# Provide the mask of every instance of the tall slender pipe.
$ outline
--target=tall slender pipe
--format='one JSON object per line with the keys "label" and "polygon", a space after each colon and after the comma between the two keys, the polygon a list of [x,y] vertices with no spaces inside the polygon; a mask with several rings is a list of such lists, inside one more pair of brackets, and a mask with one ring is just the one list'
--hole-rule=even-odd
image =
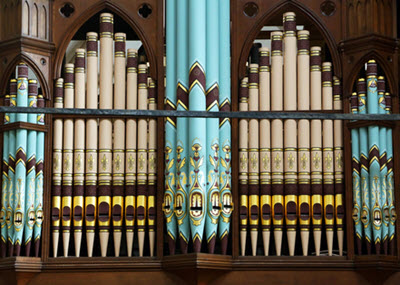
{"label": "tall slender pipe", "polygon": [[[219,171],[220,182],[219,186],[221,206],[221,214],[218,226],[218,234],[221,241],[221,254],[227,254],[228,239],[230,228],[230,220],[233,209],[233,203],[231,191],[231,122],[229,118],[224,118],[219,120],[219,140],[220,144],[219,153],[220,158]],[[219,49],[219,103],[220,111],[231,111],[231,83],[230,76],[231,72],[230,51],[230,29],[231,25],[230,16],[230,0],[219,0],[219,38],[220,42]]]}
{"label": "tall slender pipe", "polygon": [[[206,119],[202,118],[189,118],[189,143],[190,147],[189,154],[190,159],[189,174],[189,182],[190,186],[189,199],[189,210],[191,230],[194,252],[200,252],[205,223],[206,207],[206,182],[207,178],[206,151]],[[189,51],[188,55],[190,71],[189,72],[189,110],[194,111],[206,111],[206,98],[205,94],[206,82],[206,0],[189,0],[188,10],[189,42]]]}
{"label": "tall slender pipe", "polygon": [[[379,196],[382,213],[382,238],[381,242],[383,246],[383,251],[386,256],[388,253],[388,243],[389,221],[389,210],[387,192],[387,175],[388,171],[387,164],[387,127],[379,127],[379,148],[380,180],[381,187],[380,198]],[[378,114],[386,114],[385,89],[385,80],[383,76],[378,76]]]}
{"label": "tall slender pipe", "polygon": [[[314,242],[316,255],[319,256],[321,243],[322,221],[323,210],[322,191],[322,132],[322,125],[321,120],[312,120],[311,123],[311,199],[311,211],[312,217]],[[321,84],[322,80],[321,71],[321,48],[316,46],[310,48],[310,87],[311,103],[310,101],[311,110],[318,111],[322,109],[322,93]]]}
{"label": "tall slender pipe", "polygon": [[[68,256],[69,245],[70,241],[70,233],[72,212],[73,170],[74,167],[73,158],[74,123],[73,119],[64,119],[63,136],[63,161],[62,182],[61,221],[63,237],[63,249],[64,257]],[[64,101],[64,108],[74,108],[74,64],[65,64]]]}
{"label": "tall slender pipe", "polygon": [[[308,254],[309,235],[311,222],[310,217],[311,195],[311,174],[310,139],[310,120],[299,120],[298,123],[298,184],[298,211],[300,231],[303,256],[307,256]],[[310,33],[306,30],[298,31],[297,72],[297,82],[298,86],[297,101],[299,111],[306,111],[310,110],[310,39],[309,41]]]}
{"label": "tall slender pipe", "polygon": [[[113,125],[114,129],[113,152],[113,173],[112,190],[113,194],[112,201],[112,218],[113,228],[114,248],[115,256],[118,257],[120,252],[124,212],[125,164],[125,119],[115,119]],[[115,33],[114,50],[114,109],[126,109],[126,104],[126,34],[124,33]]]}
{"label": "tall slender pipe", "polygon": [[[343,150],[343,123],[339,120],[334,120],[334,147],[335,169],[334,175],[335,177],[335,214],[337,233],[338,242],[339,250],[339,256],[343,255],[344,231],[344,183],[344,173]],[[334,110],[340,111],[343,109],[342,102],[342,89],[340,84],[340,80],[336,77],[333,77],[333,106]]]}
{"label": "tall slender pipe", "polygon": [[[74,155],[73,200],[73,214],[72,216],[73,220],[74,234],[75,256],[79,258],[82,238],[82,231],[84,220],[84,193],[85,159],[85,119],[75,119],[74,126]],[[86,94],[85,90],[86,76],[85,59],[86,51],[83,49],[77,49],[75,55],[75,95],[74,102],[75,108],[84,109],[86,105]]]}
{"label": "tall slender pipe", "polygon": [[[284,175],[285,213],[286,229],[290,256],[294,256],[296,236],[296,229],[298,216],[297,209],[298,201],[297,152],[297,122],[294,120],[285,120],[284,125]],[[283,36],[284,53],[284,111],[295,111],[297,108],[297,59],[296,61],[297,53],[296,22],[296,15],[292,12],[288,12],[283,15],[284,37]]]}
{"label": "tall slender pipe", "polygon": [[[249,219],[252,254],[254,256],[256,255],[258,234],[259,216],[259,181],[259,123],[257,119],[249,119],[249,149],[248,147],[249,158],[248,164],[249,178],[248,182],[249,186]],[[249,111],[259,111],[259,82],[258,63],[251,63],[249,66]],[[258,48],[253,47],[253,52],[251,56],[251,62],[258,62]]]}
{"label": "tall slender pipe", "polygon": [[[284,168],[283,163],[283,122],[279,118],[271,121],[271,168],[272,172],[271,176],[272,182],[272,216],[274,228],[274,233],[275,247],[277,256],[281,255],[282,240],[284,219],[284,197],[283,172]],[[282,32],[279,31],[271,33],[271,111],[283,111],[283,66],[282,43]]]}
{"label": "tall slender pipe", "polygon": [[[360,157],[361,171],[361,183],[362,201],[362,205],[361,220],[364,226],[364,232],[366,243],[367,253],[371,255],[372,230],[371,226],[370,209],[370,202],[371,200],[369,186],[369,176],[368,153],[368,132],[366,126],[359,129],[360,152],[359,157]],[[367,104],[366,89],[367,91],[366,83],[364,78],[360,78],[357,83],[358,103],[358,112],[361,114],[367,114]]]}
{"label": "tall slender pipe", "polygon": [[[7,232],[8,256],[13,256],[14,250],[13,236],[14,232],[14,213],[13,206],[15,197],[13,191],[15,183],[15,157],[16,135],[16,130],[9,130],[9,143],[8,148],[9,152],[8,157],[8,172],[7,199],[8,197],[7,204],[6,220]],[[17,79],[10,79],[10,107],[16,107],[17,105],[16,97],[17,97]],[[10,113],[10,118],[9,122],[13,124],[16,120],[16,113]]]}
{"label": "tall slender pipe", "polygon": [[[148,226],[149,236],[150,256],[153,257],[154,255],[155,240],[156,220],[156,209],[157,167],[157,121],[155,118],[151,118],[148,123],[148,180],[148,195],[147,210]],[[148,82],[148,110],[156,110],[157,108],[156,86],[154,80],[149,77]]]}
{"label": "tall slender pipe", "polygon": [[[111,215],[111,200],[112,192],[111,188],[112,174],[112,121],[109,119],[101,119],[99,129],[99,151],[98,192],[98,222],[100,233],[101,256],[105,257],[107,253]],[[100,16],[100,83],[99,81],[100,102],[99,109],[113,109],[113,73],[109,70],[113,65],[113,23],[114,25],[113,15],[108,13],[102,13]]]}
{"label": "tall slender pipe", "polygon": [[[53,167],[52,171],[53,175],[52,182],[52,208],[51,213],[52,229],[53,257],[57,257],[58,253],[59,236],[61,213],[61,209],[62,181],[63,159],[63,119],[55,119],[54,122],[53,129],[54,133],[53,140]],[[64,92],[63,87],[64,81],[62,77],[56,80],[54,96],[54,108],[63,108],[63,102]]]}
{"label": "tall slender pipe", "polygon": [[[42,230],[43,216],[43,180],[44,160],[45,138],[45,132],[38,132],[37,135],[36,165],[36,176],[35,199],[35,203],[34,207],[35,211],[35,224],[34,228],[33,237],[35,257],[39,257],[40,243]],[[42,94],[39,94],[37,100],[37,108],[45,108],[45,102]],[[44,118],[44,114],[40,113],[37,116],[37,124],[41,125],[45,124]]]}
{"label": "tall slender pipe", "polygon": [[[31,249],[32,241],[33,230],[35,223],[35,191],[36,185],[35,181],[36,177],[36,159],[37,137],[37,132],[33,130],[28,130],[27,141],[27,161],[26,168],[27,174],[26,179],[25,208],[25,212],[26,222],[24,226],[24,234],[25,256],[29,257]],[[36,80],[29,80],[28,93],[28,106],[35,109],[37,105],[38,85]],[[31,123],[36,124],[37,120],[37,114],[32,113],[28,115],[28,122]]]}
{"label": "tall slender pipe", "polygon": [[[188,252],[188,244],[190,237],[190,225],[188,212],[189,208],[189,202],[188,198],[189,194],[189,150],[188,132],[189,122],[189,118],[176,118],[176,181],[175,210],[175,214],[178,226],[180,248],[182,253],[185,254]],[[188,59],[188,0],[182,0],[176,8],[177,13],[176,26],[177,30],[176,39],[176,56],[176,68],[176,97],[177,103],[175,108],[179,111],[186,111],[189,107],[189,96],[188,92],[189,84]]]}
{"label": "tall slender pipe", "polygon": [[[241,255],[245,256],[247,235],[248,215],[249,200],[248,193],[248,139],[249,141],[248,132],[248,119],[239,119],[239,133],[240,131],[239,140],[239,184],[240,206],[239,210],[240,226],[240,233]],[[244,77],[241,82],[239,97],[239,110],[244,112],[248,111],[248,78]]]}
{"label": "tall slender pipe", "polygon": [[[97,119],[86,119],[86,150],[85,159],[86,163],[85,168],[86,173],[85,178],[85,214],[86,236],[88,257],[92,257],[94,244],[96,219],[97,217],[97,183],[98,161],[98,124]],[[87,64],[87,85],[86,89],[87,95],[86,106],[90,109],[97,109],[98,107],[98,37],[97,33],[90,32],[86,34]]]}
{"label": "tall slender pipe", "polygon": [[[7,228],[6,217],[7,213],[8,191],[8,172],[9,166],[8,168],[9,146],[9,131],[5,131],[3,134],[3,150],[2,173],[2,184],[1,207],[0,217],[1,227],[1,238],[0,243],[1,257],[6,257],[7,253]],[[9,124],[10,118],[10,114],[5,112],[4,117],[4,125]],[[10,106],[10,95],[5,95],[4,100],[4,106]]]}
{"label": "tall slender pipe", "polygon": [[[27,129],[18,129],[16,132],[15,165],[14,190],[14,206],[13,204],[14,212],[14,231],[13,240],[15,255],[20,256],[21,245],[23,241],[24,225],[26,220],[25,209],[26,178],[27,169],[26,168],[27,135]],[[20,63],[17,68],[18,79],[17,84],[17,107],[28,107],[28,66],[24,63]],[[16,113],[16,122],[27,122],[28,117],[26,113]]]}
{"label": "tall slender pipe", "polygon": [[[147,169],[148,161],[148,152],[147,137],[148,125],[146,119],[138,119],[138,141],[137,178],[137,223],[139,246],[139,256],[143,256],[145,236],[146,221],[148,188],[147,189],[148,179]],[[148,90],[147,81],[148,79],[147,64],[139,64],[138,71],[138,110],[147,110]]]}
{"label": "tall slender pipe", "polygon": [[[177,168],[177,120],[172,117],[168,117],[165,122],[165,191],[164,196],[163,209],[166,221],[168,245],[170,254],[175,254],[175,250],[177,235],[177,230],[176,226],[177,218],[182,211],[181,209],[176,216],[174,206],[178,202],[174,200],[181,196],[176,196],[180,183],[180,178],[176,177],[177,172],[181,172]],[[166,0],[166,69],[165,110],[177,110],[177,95],[179,101],[180,89],[176,86],[177,78],[177,72],[176,61],[182,56],[183,60],[186,58],[184,53],[177,57],[177,47],[181,53],[188,49],[184,40],[178,42],[176,38],[179,34],[181,37],[188,36],[182,33],[177,33],[177,28],[185,29],[188,24],[177,25],[177,21],[186,16],[188,12],[187,10],[179,14],[180,5],[177,5],[176,0]],[[179,221],[179,238],[185,241],[186,246],[181,244],[181,248],[185,251],[187,251],[188,236],[183,235]],[[181,4],[187,6],[187,0],[181,2]],[[184,45],[183,49],[176,45]],[[187,64],[183,67],[187,70]],[[177,16],[177,11],[180,16]],[[186,162],[183,159],[183,164]]]}
{"label": "tall slender pipe", "polygon": [[[134,233],[134,229],[136,217],[136,185],[137,181],[136,177],[137,167],[137,120],[130,118],[126,122],[126,137],[125,182],[126,186],[125,191],[125,199],[124,203],[125,207],[125,221],[126,231],[127,251],[128,257],[132,256]],[[138,72],[138,57],[137,50],[133,49],[128,49],[127,68],[127,110],[133,110],[137,109],[137,100],[138,86],[137,82]]]}
{"label": "tall slender pipe", "polygon": [[[324,211],[323,209],[324,217],[328,251],[328,255],[331,256],[333,248],[334,222],[334,212],[335,207],[334,200],[334,170],[335,172],[334,163],[333,138],[333,120],[323,120],[323,189]],[[322,102],[323,110],[333,110],[333,106],[332,71],[330,62],[324,62],[322,65]]]}
{"label": "tall slender pipe", "polygon": [[[205,232],[208,248],[208,253],[214,253],[217,234],[218,223],[220,214],[219,173],[219,165],[220,161],[219,152],[219,118],[208,118],[206,121],[206,163],[207,167],[206,206],[206,219]],[[220,47],[219,42],[219,4],[213,0],[206,0],[206,68],[205,73],[207,74],[206,81],[206,110],[209,112],[219,112],[219,51]]]}
{"label": "tall slender pipe", "polygon": [[[387,194],[388,200],[390,221],[389,226],[389,253],[394,256],[395,246],[395,224],[397,217],[395,206],[394,185],[393,160],[393,142],[392,129],[388,127],[387,132],[387,172],[388,170],[387,177]],[[386,92],[385,95],[386,109],[386,113],[389,114],[391,113],[392,101],[390,93]]]}
{"label": "tall slender pipe", "polygon": [[[362,197],[361,192],[361,182],[360,171],[361,173],[360,154],[359,133],[358,129],[355,128],[351,130],[352,150],[352,169],[353,203],[353,209],[352,214],[354,222],[355,228],[357,254],[360,255],[362,254],[362,242],[363,234],[361,218]],[[357,93],[353,92],[351,98],[351,110],[352,114],[358,114],[358,102]]]}
{"label": "tall slender pipe", "polygon": [[[260,213],[264,250],[264,255],[268,256],[269,252],[271,221],[271,131],[270,120],[264,119],[259,122],[260,142]],[[270,111],[271,108],[270,103],[270,54],[268,48],[260,48],[259,51],[260,55],[259,66],[259,82],[260,80],[259,89],[260,94],[259,107],[259,111]]]}
{"label": "tall slender pipe", "polygon": [[[379,133],[379,126],[374,126],[368,126],[369,172],[370,170],[369,181],[371,197],[370,205],[372,213],[372,222],[373,238],[376,254],[379,255],[381,250],[382,236],[382,206],[380,196],[382,188],[381,181],[379,178],[380,172],[379,156],[380,152]],[[375,60],[369,60],[367,64],[367,69],[366,73],[367,77],[367,102],[368,100],[367,108],[368,114],[377,114],[378,110],[377,73],[377,65]]]}

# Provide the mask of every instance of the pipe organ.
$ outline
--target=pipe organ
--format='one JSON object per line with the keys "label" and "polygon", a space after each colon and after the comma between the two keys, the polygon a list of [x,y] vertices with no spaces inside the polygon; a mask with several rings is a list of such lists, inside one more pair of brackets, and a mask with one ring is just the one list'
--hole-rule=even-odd
{"label": "pipe organ", "polygon": [[143,282],[165,284],[268,283],[273,284],[292,283],[396,284],[399,279],[400,240],[398,234],[399,182],[396,173],[400,167],[400,154],[396,141],[400,140],[399,70],[398,29],[396,25],[400,7],[397,1],[299,1],[159,0],[118,1],[4,0],[0,3],[0,109],[4,122],[0,125],[0,146],[2,161],[0,204],[0,284],[82,284],[94,281],[99,284]]}

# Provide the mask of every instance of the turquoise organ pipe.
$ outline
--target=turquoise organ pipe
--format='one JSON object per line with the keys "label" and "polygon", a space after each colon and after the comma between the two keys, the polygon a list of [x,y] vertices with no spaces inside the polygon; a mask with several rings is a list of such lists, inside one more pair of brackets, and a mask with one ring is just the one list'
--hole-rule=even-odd
{"label": "turquoise organ pipe", "polygon": [[[362,204],[361,220],[364,226],[364,232],[366,243],[367,251],[369,255],[371,253],[372,233],[371,223],[370,216],[371,211],[370,208],[370,199],[371,201],[369,186],[369,176],[368,153],[368,132],[366,126],[359,129],[360,152],[361,176],[361,182]],[[360,78],[357,83],[358,101],[358,110],[359,114],[366,114],[367,110],[366,83],[364,78]]]}
{"label": "turquoise organ pipe", "polygon": [[[176,185],[175,208],[175,213],[177,220],[179,233],[180,249],[183,254],[187,253],[188,249],[188,244],[190,237],[190,225],[188,211],[188,201],[189,190],[188,186],[189,160],[189,151],[188,130],[189,118],[176,118],[176,131],[177,135],[176,146]],[[177,107],[178,111],[188,111],[188,86],[189,82],[188,63],[188,0],[181,0],[176,8],[177,14],[176,22],[177,24],[177,38],[176,47],[178,56],[176,57],[177,71],[176,85]]]}
{"label": "turquoise organ pipe", "polygon": [[[206,203],[205,204],[207,170],[206,155],[206,119],[202,118],[189,118],[189,141],[190,147],[189,154],[190,158],[189,175],[189,183],[190,187],[189,198],[189,209],[191,230],[191,234],[193,242],[194,252],[200,252],[205,223],[205,219]],[[206,98],[205,93],[206,77],[205,73],[206,67],[206,0],[189,0],[188,11],[189,41],[188,54],[190,70],[189,73],[189,110],[194,111],[206,111]]]}
{"label": "turquoise organ pipe", "polygon": [[[380,199],[381,191],[380,175],[379,152],[379,126],[369,126],[368,131],[369,164],[369,181],[371,197],[370,205],[372,213],[372,221],[373,239],[376,253],[379,254],[382,240],[382,207]],[[368,114],[378,114],[378,103],[377,80],[377,66],[375,60],[369,60],[367,64],[367,102],[368,100],[367,109]]]}
{"label": "turquoise organ pipe", "polygon": [[[14,185],[13,189],[15,194],[13,207],[14,213],[14,232],[12,241],[14,245],[15,255],[19,257],[20,253],[24,229],[24,225],[26,218],[24,213],[25,209],[25,205],[26,167],[27,134],[27,129],[18,129],[16,132],[16,145],[15,149],[16,153],[15,158],[16,162],[15,167],[15,172]],[[18,67],[17,94],[17,107],[28,107],[28,68],[26,64],[20,63]],[[26,113],[17,113],[16,118],[16,122],[27,122],[28,117]]]}
{"label": "turquoise organ pipe", "polygon": [[[221,248],[222,254],[227,254],[228,239],[230,227],[230,220],[233,209],[233,204],[231,192],[231,122],[229,118],[225,118],[219,120],[219,154],[220,158],[219,169],[219,177],[220,200],[222,208],[218,227],[218,235],[221,242]],[[219,38],[220,42],[219,47],[219,107],[220,111],[231,111],[231,82],[230,73],[231,69],[230,54],[230,0],[219,0]]]}
{"label": "turquoise organ pipe", "polygon": [[[9,131],[5,131],[3,134],[3,151],[2,174],[2,184],[1,207],[0,218],[1,234],[0,247],[1,253],[1,257],[6,257],[7,251],[7,234],[6,215],[7,211],[8,191],[8,160],[9,152],[8,148],[9,140]],[[10,95],[5,95],[4,103],[5,107],[10,105]],[[4,123],[5,125],[9,123],[9,114],[5,112],[4,117]]]}
{"label": "turquoise organ pipe", "polygon": [[[206,130],[207,134],[206,139],[207,186],[206,211],[206,223],[205,230],[208,247],[208,253],[214,253],[217,234],[217,229],[220,212],[219,189],[219,138],[219,118],[208,118],[206,121]],[[219,22],[219,4],[213,0],[206,0],[206,68],[205,73],[207,74],[206,79],[206,110],[209,112],[219,112],[219,30],[218,26]]]}
{"label": "turquoise organ pipe", "polygon": [[[362,203],[360,183],[361,181],[360,176],[361,166],[359,157],[360,153],[359,137],[359,133],[358,129],[354,128],[351,130],[352,152],[352,167],[353,205],[353,210],[352,214],[354,222],[356,239],[357,252],[358,256],[362,254],[362,241],[363,235],[362,231],[361,214],[361,207]],[[358,114],[358,103],[357,94],[358,93],[354,92],[351,97],[351,110],[352,114]]]}
{"label": "turquoise organ pipe", "polygon": [[[39,257],[40,242],[41,236],[43,217],[43,179],[44,159],[44,155],[45,133],[43,132],[37,132],[36,165],[36,177],[35,181],[36,185],[35,190],[35,202],[34,206],[35,212],[35,223],[33,235],[34,249],[35,253],[35,257]],[[44,108],[45,106],[43,95],[39,94],[37,101],[37,106],[40,108]],[[44,114],[39,113],[37,116],[37,124],[41,125],[45,125],[44,118]]]}
{"label": "turquoise organ pipe", "polygon": [[[388,128],[386,133],[387,137],[387,184],[386,182],[387,188],[387,192],[389,211],[390,220],[389,227],[389,251],[391,255],[395,255],[395,224],[397,217],[395,206],[394,185],[393,160],[393,144],[392,129]],[[390,93],[386,92],[385,95],[386,108],[385,109],[387,114],[391,114],[392,102]]]}
{"label": "turquoise organ pipe", "polygon": [[[25,210],[24,208],[26,221],[24,225],[24,234],[25,256],[30,256],[30,251],[32,242],[32,238],[33,230],[35,223],[35,190],[36,182],[35,184],[36,176],[36,158],[37,136],[37,132],[33,130],[28,130],[27,141],[27,154],[26,169],[27,177],[26,175]],[[32,108],[37,108],[37,102],[38,88],[36,80],[29,80],[28,93],[28,106]],[[37,120],[37,114],[31,113],[28,116],[28,122],[31,123],[36,124]]]}
{"label": "turquoise organ pipe", "polygon": [[[9,164],[8,173],[8,178],[7,193],[8,199],[7,204],[6,223],[7,227],[8,251],[8,256],[13,256],[13,251],[14,242],[13,244],[14,224],[14,212],[13,208],[15,196],[13,190],[14,181],[15,177],[15,156],[16,134],[16,130],[9,130],[9,155],[8,166]],[[16,95],[17,97],[17,80],[13,78],[10,82],[10,107],[17,107]],[[14,123],[16,120],[16,113],[10,113],[9,118],[9,123]]]}
{"label": "turquoise organ pipe", "polygon": [[[379,152],[380,174],[380,178],[381,192],[379,196],[382,213],[382,242],[384,254],[387,255],[388,251],[388,242],[389,220],[389,209],[387,201],[387,185],[386,181],[387,175],[387,127],[379,127]],[[378,76],[378,114],[386,114],[385,105],[385,80],[383,76]]]}
{"label": "turquoise organ pipe", "polygon": [[[170,254],[174,254],[177,234],[176,225],[176,219],[174,211],[174,201],[176,189],[175,185],[176,155],[176,119],[174,118],[168,117],[165,122],[165,188],[163,208],[166,220],[168,241]],[[166,87],[165,110],[176,110],[176,95],[175,91],[176,73],[176,67],[175,63],[176,53],[176,0],[167,0],[166,3]]]}

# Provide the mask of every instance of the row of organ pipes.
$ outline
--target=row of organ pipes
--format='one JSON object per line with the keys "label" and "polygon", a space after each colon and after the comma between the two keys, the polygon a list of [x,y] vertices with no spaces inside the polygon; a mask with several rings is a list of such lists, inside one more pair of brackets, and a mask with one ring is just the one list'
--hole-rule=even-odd
{"label": "row of organ pipes", "polygon": [[[283,234],[286,233],[288,252],[290,256],[295,255],[296,233],[300,232],[302,251],[303,256],[309,255],[310,231],[315,245],[314,254],[320,256],[322,233],[325,229],[328,256],[333,255],[334,243],[338,244],[339,255],[343,254],[344,231],[343,226],[344,213],[343,196],[343,152],[342,121],[324,120],[239,119],[239,155],[240,239],[241,255],[245,255],[248,236],[250,230],[251,253],[254,257],[257,253],[258,231],[261,230],[264,253],[267,257],[272,251],[279,257],[282,253]],[[295,13],[288,12],[283,15],[283,31],[271,32],[271,50],[258,44],[253,45],[248,65],[248,77],[242,78],[239,97],[239,111],[245,111],[342,111],[342,102],[340,80],[333,76],[332,62],[322,62],[321,47],[317,46],[310,47],[309,31],[305,30],[296,31]],[[272,240],[272,232],[276,251],[269,249]]]}
{"label": "row of organ pipes", "polygon": [[[62,239],[63,256],[67,258],[72,237],[76,256],[80,256],[82,249],[82,241],[85,237],[88,257],[94,256],[95,240],[99,239],[101,257],[110,255],[108,248],[111,231],[115,256],[119,256],[122,246],[126,251],[126,256],[132,256],[134,247],[134,233],[137,232],[139,256],[144,256],[145,249],[153,257],[155,244],[156,145],[157,137],[157,126],[155,118],[148,119],[120,118],[83,119],[63,118],[59,117],[54,120],[53,155],[52,216],[52,236],[54,257],[58,256],[58,247]],[[146,56],[133,49],[126,50],[126,35],[122,33],[114,33],[113,14],[103,13],[100,17],[100,41],[96,32],[87,32],[86,49],[76,49],[75,62],[65,64],[64,77],[56,80],[54,108],[152,110],[156,109],[156,88],[154,80],[149,77]],[[144,241],[148,235],[148,243]],[[121,244],[126,240],[126,246]]]}
{"label": "row of organ pipes", "polygon": [[[19,127],[3,132],[3,147],[1,209],[0,215],[1,229],[1,257],[12,256],[32,256],[30,249],[34,249],[33,256],[38,257],[40,253],[41,238],[43,217],[43,188],[44,144],[45,132],[35,130],[35,125],[44,125],[44,114],[28,113],[5,113],[4,118],[4,125],[10,125],[17,123],[31,124],[31,128]],[[10,79],[9,94],[4,97],[5,106],[15,107],[44,108],[44,98],[39,92],[37,79],[28,79],[29,67],[22,62],[17,65],[17,79]]]}
{"label": "row of organ pipes", "polygon": [[[364,252],[362,244],[365,244],[366,253],[370,255],[373,249],[377,255],[395,255],[395,229],[397,216],[395,206],[395,197],[393,159],[393,141],[392,128],[383,126],[371,125],[363,127],[351,129],[352,151],[353,211],[356,245],[356,253],[361,256]],[[356,114],[391,114],[392,101],[390,93],[385,91],[385,78],[378,75],[378,67],[375,60],[369,60],[366,66],[366,78],[360,77],[356,84],[356,92],[352,93],[350,100],[351,104],[351,113]]]}

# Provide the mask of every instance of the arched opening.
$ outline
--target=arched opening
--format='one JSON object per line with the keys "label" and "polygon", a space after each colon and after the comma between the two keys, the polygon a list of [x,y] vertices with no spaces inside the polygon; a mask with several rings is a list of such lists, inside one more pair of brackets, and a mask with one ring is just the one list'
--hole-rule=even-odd
{"label": "arched opening", "polygon": [[[330,192],[344,199],[343,126],[338,123],[334,128],[332,120],[319,121],[280,119],[274,120],[249,120],[248,126],[239,121],[239,158],[239,177],[247,177],[248,181],[240,178],[239,189],[244,189],[248,186],[250,197],[259,191],[260,200],[256,202],[250,200],[240,213],[240,225],[244,228],[247,221],[262,227],[271,234],[263,236],[258,229],[258,241],[249,229],[240,239],[242,255],[268,255],[275,256],[288,255],[295,256],[346,255],[346,242],[343,231],[344,211],[344,200],[334,201],[328,197]],[[242,48],[239,63],[239,80],[248,77],[248,82],[241,81],[239,95],[239,111],[275,111],[278,117],[280,112],[342,112],[340,84],[341,69],[341,63],[336,43],[331,34],[321,20],[310,10],[297,2],[285,1],[264,13],[250,31]],[[322,234],[313,235],[312,231],[317,232],[322,226]],[[324,202],[318,202],[313,197],[320,197]],[[247,164],[248,174],[240,169],[246,169]],[[328,178],[331,174],[336,178]]]}
{"label": "arched opening", "polygon": [[243,78],[245,74],[246,64],[253,42],[260,42],[265,44],[265,46],[270,47],[270,32],[277,30],[282,30],[282,15],[286,12],[294,12],[296,15],[297,29],[300,30],[305,29],[310,31],[310,46],[316,45],[322,47],[323,61],[331,61],[333,65],[334,74],[340,77],[342,73],[341,68],[341,63],[340,58],[335,41],[329,31],[319,18],[311,11],[300,3],[290,1],[286,1],[277,5],[264,14],[258,22],[252,29],[247,38],[242,49],[239,62],[239,79]]}
{"label": "arched opening", "polygon": [[92,6],[76,19],[64,36],[64,39],[57,49],[54,64],[54,74],[53,78],[55,79],[60,77],[62,73],[62,68],[65,64],[64,57],[67,52],[71,41],[78,40],[84,40],[86,32],[99,32],[99,14],[106,12],[114,14],[114,33],[119,32],[123,32],[127,34],[127,41],[141,41],[141,44],[146,53],[149,64],[149,73],[155,78],[157,70],[156,58],[155,51],[151,49],[148,39],[143,30],[135,20],[116,4],[105,1]]}
{"label": "arched opening", "polygon": [[112,13],[114,16],[114,33],[126,33],[126,49],[133,48],[137,50],[141,49],[143,44],[139,37],[131,26],[121,17],[117,14],[108,9],[103,9],[95,14],[89,19],[80,27],[72,38],[68,45],[64,56],[62,68],[66,63],[73,63],[74,61],[75,50],[78,48],[86,48],[86,34],[89,32],[95,32],[100,36],[100,15],[103,13]]}
{"label": "arched opening", "polygon": [[46,83],[47,81],[43,74],[32,59],[28,56],[24,54],[20,54],[10,61],[7,68],[4,71],[3,75],[1,78],[0,90],[2,95],[8,94],[8,85],[10,79],[16,78],[17,74],[16,75],[16,70],[18,63],[23,62],[27,64],[29,68],[29,75],[28,79],[37,79],[40,93],[47,101],[50,97],[50,91],[49,87]]}
{"label": "arched opening", "polygon": [[[124,204],[124,191],[132,191],[132,177],[127,174],[137,169],[155,169],[155,151],[148,158],[141,153],[136,158],[136,148],[143,148],[138,132],[143,139],[147,132],[147,124],[140,124],[139,128],[132,127],[132,119],[92,119],[84,120],[76,117],[73,128],[64,128],[62,135],[64,141],[63,150],[63,161],[74,161],[78,158],[78,163],[63,169],[63,179],[73,173],[79,172],[83,180],[82,185],[86,192],[72,195],[76,197],[82,195],[93,198],[92,186],[104,196],[116,197],[114,191],[106,184],[113,182],[113,188],[117,187],[121,194],[121,200],[112,199],[113,203],[99,199],[92,204],[82,204],[81,201],[63,205],[52,204],[53,209],[58,209],[62,206],[63,220],[84,222],[90,235],[83,235],[81,239],[74,237],[75,249],[66,238],[61,246],[58,239],[53,240],[53,256],[63,255],[102,256],[113,255],[118,256],[153,255],[149,245],[144,249],[130,238],[131,231],[126,235],[113,234],[109,236],[110,244],[114,243],[114,247],[109,246],[110,251],[107,251],[108,239],[104,239],[103,232],[121,232],[122,220],[128,224],[135,218],[135,205],[130,202]],[[129,18],[120,11],[116,12],[113,7],[106,4],[92,8],[86,15],[86,20],[81,22],[82,16],[76,20],[76,26],[61,44],[56,57],[56,71],[57,83],[55,87],[54,98],[63,91],[63,104],[61,108],[94,109],[156,109],[155,83],[147,71],[156,63],[147,53],[148,49]],[[147,205],[138,205],[137,220],[144,219],[154,220],[153,207],[149,206],[148,214],[139,213]],[[84,177],[82,165],[87,165],[96,171],[96,179]],[[155,124],[150,124],[148,134],[155,134]],[[105,216],[111,222],[103,227],[100,223],[104,221]],[[60,108],[59,100],[54,99],[54,108]],[[93,219],[98,219],[99,225],[90,224]],[[91,155],[84,156],[80,155],[84,150]],[[113,177],[105,175],[105,171],[113,173]],[[142,91],[147,92],[148,100],[144,98]],[[100,248],[93,242],[100,239]],[[75,127],[82,121],[81,128]],[[114,177],[120,177],[119,183]],[[69,155],[74,153],[74,159]],[[128,216],[125,220],[124,212]],[[130,145],[134,141],[134,146]]]}
{"label": "arched opening", "polygon": [[377,62],[378,68],[378,74],[385,77],[386,85],[386,90],[392,94],[397,90],[396,86],[394,84],[395,80],[393,74],[389,71],[391,70],[388,63],[388,59],[383,58],[379,53],[374,52],[370,52],[362,57],[354,67],[350,74],[351,78],[348,78],[348,85],[344,86],[344,95],[350,96],[352,92],[356,90],[357,80],[363,77],[365,78],[366,72],[365,73],[366,65],[367,61],[373,59]]}

